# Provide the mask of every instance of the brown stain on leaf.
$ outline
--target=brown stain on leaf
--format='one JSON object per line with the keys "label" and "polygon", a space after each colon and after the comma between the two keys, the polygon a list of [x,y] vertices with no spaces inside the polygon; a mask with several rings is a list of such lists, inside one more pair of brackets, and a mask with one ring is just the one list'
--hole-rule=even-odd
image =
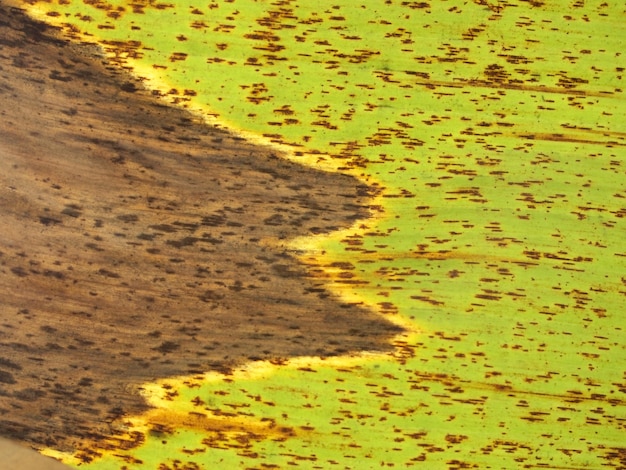
{"label": "brown stain on leaf", "polygon": [[[390,349],[389,340],[399,329],[360,306],[342,303],[309,275],[289,252],[260,243],[346,227],[369,213],[365,208],[372,191],[349,176],[325,173],[284,161],[270,149],[252,145],[222,130],[209,127],[190,114],[157,101],[131,77],[93,58],[100,52],[90,47],[73,45],[56,37],[53,30],[27,18],[18,10],[0,5],[0,155],[0,288],[4,294],[0,303],[0,410],[0,434],[56,449],[70,449],[86,438],[104,442],[124,433],[123,417],[147,409],[136,389],[139,384],[165,377],[228,370],[247,361],[305,355],[333,356],[352,351]],[[205,426],[205,420],[185,418],[185,426]],[[141,442],[141,436],[130,436],[128,446]],[[137,2],[137,10],[149,5]]]}

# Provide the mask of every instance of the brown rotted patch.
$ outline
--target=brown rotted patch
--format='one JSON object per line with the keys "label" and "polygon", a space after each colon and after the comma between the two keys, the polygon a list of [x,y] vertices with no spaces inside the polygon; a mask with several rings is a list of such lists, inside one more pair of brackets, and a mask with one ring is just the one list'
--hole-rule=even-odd
{"label": "brown rotted patch", "polygon": [[116,419],[147,408],[135,389],[139,384],[168,376],[229,369],[246,361],[302,355],[330,356],[358,350],[384,350],[398,328],[359,306],[344,304],[311,278],[290,254],[261,242],[340,229],[367,215],[365,208],[372,191],[348,176],[326,173],[292,164],[276,156],[271,149],[255,146],[222,130],[206,126],[187,112],[161,104],[139,83],[98,58],[96,49],[68,44],[44,26],[28,19],[19,10],[0,5],[0,304],[0,435],[59,449],[72,449],[84,438],[100,440],[115,433]]}

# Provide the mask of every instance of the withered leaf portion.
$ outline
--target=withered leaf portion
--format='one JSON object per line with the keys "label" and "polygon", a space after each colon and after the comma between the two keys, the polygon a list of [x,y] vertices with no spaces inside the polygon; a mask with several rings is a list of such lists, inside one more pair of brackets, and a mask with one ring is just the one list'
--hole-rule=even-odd
{"label": "withered leaf portion", "polygon": [[117,418],[146,408],[136,388],[142,383],[169,376],[223,370],[246,361],[301,355],[329,356],[353,351],[388,348],[388,340],[399,329],[361,307],[342,303],[309,277],[293,257],[263,241],[336,230],[368,215],[365,206],[372,192],[351,177],[304,168],[275,156],[271,149],[254,146],[222,130],[210,128],[185,111],[160,104],[136,81],[97,59],[97,50],[60,41],[48,28],[25,17],[19,10],[0,5],[0,416],[0,435],[62,449],[73,447],[81,438],[97,439],[114,433]]}

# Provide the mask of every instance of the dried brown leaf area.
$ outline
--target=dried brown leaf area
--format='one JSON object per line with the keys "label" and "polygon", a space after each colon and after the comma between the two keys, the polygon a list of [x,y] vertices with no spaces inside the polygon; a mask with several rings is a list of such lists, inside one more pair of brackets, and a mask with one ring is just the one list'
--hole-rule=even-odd
{"label": "dried brown leaf area", "polygon": [[300,355],[330,356],[365,349],[388,349],[387,340],[399,329],[364,309],[342,303],[318,283],[307,279],[303,268],[287,251],[267,246],[267,241],[334,230],[368,214],[364,208],[371,191],[352,177],[320,172],[285,162],[269,149],[252,145],[224,131],[208,127],[186,112],[159,104],[136,81],[93,58],[94,52],[55,38],[53,31],[6,7],[0,5],[0,291],[0,434],[42,446],[68,450],[84,439],[115,435],[118,417],[147,408],[136,389],[140,384],[173,375],[191,375],[209,370],[225,371],[245,361]]}

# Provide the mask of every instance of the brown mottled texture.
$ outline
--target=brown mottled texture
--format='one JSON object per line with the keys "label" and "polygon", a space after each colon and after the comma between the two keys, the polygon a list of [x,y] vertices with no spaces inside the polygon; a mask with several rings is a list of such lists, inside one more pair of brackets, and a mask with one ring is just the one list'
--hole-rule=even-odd
{"label": "brown mottled texture", "polygon": [[295,258],[263,241],[336,230],[368,215],[364,208],[372,191],[348,176],[326,173],[292,164],[276,156],[271,149],[254,146],[221,130],[208,127],[185,111],[162,104],[130,78],[98,58],[93,48],[68,44],[18,10],[0,6],[0,434],[39,445],[69,450],[83,438],[98,439],[114,433],[120,416],[146,409],[136,386],[163,377],[230,368],[247,361],[302,355],[327,356],[368,349],[385,349],[397,328],[361,307],[344,304],[309,277]]}

